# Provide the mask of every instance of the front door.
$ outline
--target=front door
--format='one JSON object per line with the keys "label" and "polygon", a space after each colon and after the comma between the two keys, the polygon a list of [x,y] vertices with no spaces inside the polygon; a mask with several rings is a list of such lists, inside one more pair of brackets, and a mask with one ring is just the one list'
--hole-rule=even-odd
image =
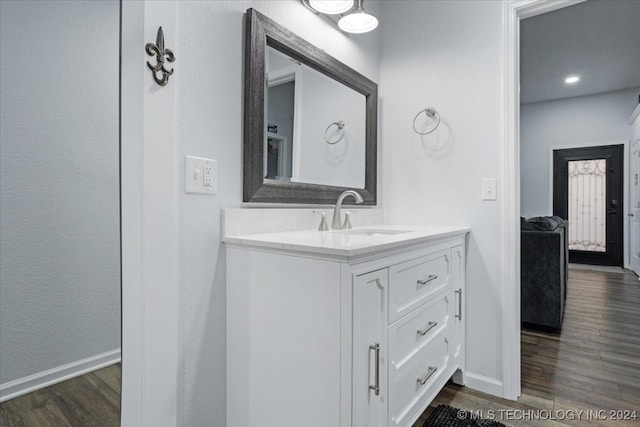
{"label": "front door", "polygon": [[572,149],[554,150],[554,180],[553,213],[568,221],[569,247],[569,262],[600,265],[623,266],[623,145]]}

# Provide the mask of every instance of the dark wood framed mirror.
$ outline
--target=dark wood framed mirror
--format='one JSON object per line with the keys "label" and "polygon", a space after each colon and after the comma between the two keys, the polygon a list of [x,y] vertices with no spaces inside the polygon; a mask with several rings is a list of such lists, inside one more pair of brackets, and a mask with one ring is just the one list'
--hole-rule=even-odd
{"label": "dark wood framed mirror", "polygon": [[[366,205],[376,205],[377,161],[377,114],[378,92],[377,84],[277,23],[253,9],[248,9],[246,13],[245,44],[244,129],[244,167],[243,202],[263,203],[333,204],[341,192],[353,188],[361,194]],[[271,138],[275,125],[267,125],[267,97],[269,84],[267,64],[268,56],[274,52],[281,56],[319,76],[326,76],[329,85],[338,85],[362,98],[362,110],[357,108],[362,124],[355,127],[362,131],[352,139],[350,148],[347,141],[342,142],[343,153],[350,149],[359,150],[358,168],[346,167],[360,171],[356,179],[361,185],[352,185],[352,180],[327,184],[323,180],[305,179],[302,174],[298,177],[278,179],[277,167],[271,167],[267,158],[282,145],[286,138]],[[320,163],[323,157],[332,160],[332,152],[328,151],[341,145],[332,143],[340,137],[326,136],[334,130],[338,130],[338,117],[335,122],[314,123],[316,130],[312,142],[299,132],[290,139],[298,138],[297,144],[314,144],[314,150],[319,146],[326,152],[310,161]],[[317,114],[304,114],[308,124],[315,118]],[[291,166],[293,160],[289,158],[288,170],[299,170],[295,164]],[[335,180],[339,174],[329,170],[326,174]],[[318,97],[307,100],[315,107],[319,102]],[[331,100],[336,106],[344,103]],[[348,123],[346,127],[350,130],[355,128]],[[296,94],[296,107],[300,98]],[[273,163],[283,163],[281,158]],[[352,108],[346,114],[355,113]],[[324,132],[318,132],[318,125]],[[297,158],[295,153],[289,157]]]}

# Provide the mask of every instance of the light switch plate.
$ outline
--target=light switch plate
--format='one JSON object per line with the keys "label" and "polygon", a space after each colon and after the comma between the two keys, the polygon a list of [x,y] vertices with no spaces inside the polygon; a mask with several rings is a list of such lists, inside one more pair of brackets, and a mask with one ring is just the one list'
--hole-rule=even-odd
{"label": "light switch plate", "polygon": [[184,168],[185,174],[185,192],[192,194],[210,194],[212,195],[217,193],[217,161],[212,159],[202,158],[190,156],[185,156]]}
{"label": "light switch plate", "polygon": [[482,180],[482,200],[497,200],[497,182],[496,178],[486,178]]}

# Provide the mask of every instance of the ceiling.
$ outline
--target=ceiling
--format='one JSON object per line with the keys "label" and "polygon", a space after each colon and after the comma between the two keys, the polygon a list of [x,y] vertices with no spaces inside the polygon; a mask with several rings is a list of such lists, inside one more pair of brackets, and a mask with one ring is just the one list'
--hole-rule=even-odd
{"label": "ceiling", "polygon": [[[640,0],[589,0],[589,1],[523,20],[521,24],[521,104],[600,93],[635,87],[640,87]],[[564,81],[568,75],[579,75],[581,80],[573,85],[567,85]]]}

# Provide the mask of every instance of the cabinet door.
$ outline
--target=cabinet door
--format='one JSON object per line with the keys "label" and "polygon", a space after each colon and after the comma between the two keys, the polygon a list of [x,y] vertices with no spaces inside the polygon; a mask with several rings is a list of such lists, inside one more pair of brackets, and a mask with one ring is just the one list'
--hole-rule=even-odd
{"label": "cabinet door", "polygon": [[462,374],[465,369],[465,344],[466,330],[465,326],[466,318],[466,310],[465,299],[466,295],[465,276],[465,248],[463,244],[452,248],[452,295],[453,319],[452,324],[453,330],[451,335],[453,336],[452,357],[454,366],[458,366],[460,370],[454,377],[454,381],[459,384],[463,384],[464,380]]}
{"label": "cabinet door", "polygon": [[353,427],[382,427],[386,425],[386,371],[385,367],[387,348],[385,331],[387,320],[386,308],[388,291],[388,269],[382,269],[377,271],[354,277],[353,286],[353,381],[352,385],[353,405]]}

